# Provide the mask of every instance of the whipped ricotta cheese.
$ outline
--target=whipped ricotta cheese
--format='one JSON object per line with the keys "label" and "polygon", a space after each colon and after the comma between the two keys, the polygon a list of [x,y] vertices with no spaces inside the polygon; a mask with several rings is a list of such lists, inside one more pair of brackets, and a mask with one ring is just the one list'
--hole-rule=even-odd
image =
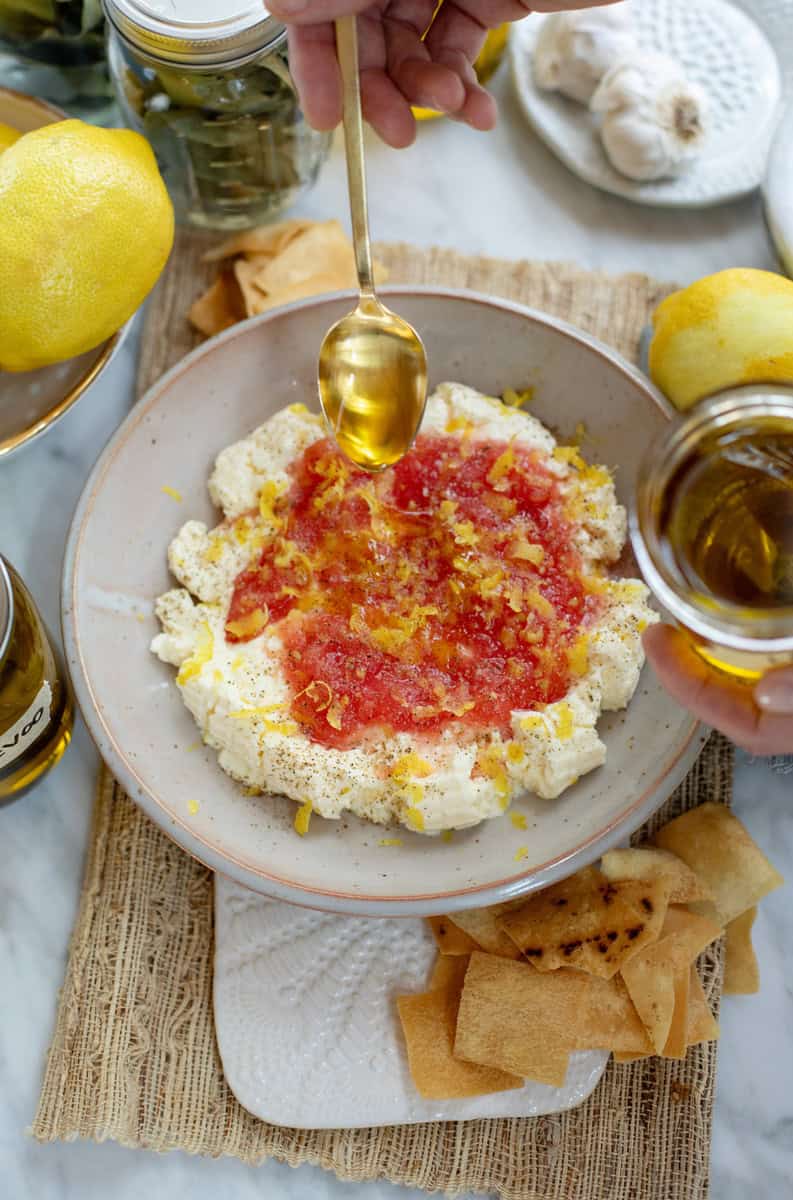
{"label": "whipped ricotta cheese", "polygon": [[162,629],[150,648],[163,661],[177,668],[176,684],[206,743],[217,752],[220,768],[249,788],[285,795],[326,818],[339,818],[346,810],[380,824],[396,821],[425,834],[469,826],[503,813],[514,796],[527,790],[550,800],[605,761],[606,749],[596,729],[600,712],[625,708],[635,691],[644,659],[640,632],[657,617],[648,604],[648,589],[637,580],[608,579],[606,571],[619,557],[626,539],[626,518],[607,470],[585,464],[573,447],[558,447],[551,433],[534,417],[457,383],[446,383],[430,397],[421,433],[448,433],[463,429],[468,437],[511,442],[539,451],[571,503],[573,537],[586,574],[597,579],[601,602],[596,621],[586,629],[586,654],[566,696],[554,704],[511,712],[511,738],[496,730],[464,735],[453,720],[435,737],[382,732],[349,749],[335,749],[312,740],[290,716],[291,692],[281,665],[282,646],[276,624],[249,640],[230,644],[226,637],[227,611],[237,575],[249,564],[268,533],[268,498],[288,488],[290,465],[316,440],[326,437],[321,419],[299,404],[288,407],[219,455],[209,482],[210,495],[226,519],[212,531],[199,521],[187,521],[169,546],[169,566],[179,585],[157,599],[156,610]]}

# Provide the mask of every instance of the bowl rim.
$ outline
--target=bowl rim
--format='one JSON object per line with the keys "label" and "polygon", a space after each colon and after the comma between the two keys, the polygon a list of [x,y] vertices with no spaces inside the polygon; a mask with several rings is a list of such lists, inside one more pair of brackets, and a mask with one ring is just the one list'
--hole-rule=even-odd
{"label": "bowl rim", "polygon": [[[0,439],[0,460],[32,441],[54,425],[68,412],[109,364],[122,344],[131,323],[131,319],[114,334],[96,347],[100,352],[84,373],[69,389],[66,394],[44,414],[14,433]],[[44,122],[41,127],[70,119],[66,112],[45,100],[14,89],[0,86],[0,101],[6,96],[49,114],[52,119]]]}
{"label": "bowl rim", "polygon": [[[350,292],[335,292],[294,302],[232,326],[192,350],[148,389],[111,437],[86,480],[73,517],[65,547],[61,587],[61,625],[68,668],[83,717],[102,758],[121,785],[151,819],[199,862],[252,890],[301,906],[344,914],[386,917],[435,915],[492,904],[545,887],[599,858],[602,852],[624,840],[662,803],[689,770],[707,738],[698,722],[692,717],[680,747],[658,776],[610,822],[565,853],[528,870],[517,871],[501,879],[466,888],[385,898],[304,885],[259,868],[220,850],[170,811],[133,768],[105,721],[96,702],[84,660],[78,624],[77,575],[82,542],[98,493],[118,454],[143,419],[180,375],[190,370],[194,363],[253,327],[274,324],[302,310],[350,298]],[[598,339],[564,321],[523,305],[463,289],[439,288],[432,285],[396,285],[380,289],[384,296],[419,296],[472,302],[518,315],[583,344],[638,386],[669,420],[674,412],[663,396],[638,369]]]}

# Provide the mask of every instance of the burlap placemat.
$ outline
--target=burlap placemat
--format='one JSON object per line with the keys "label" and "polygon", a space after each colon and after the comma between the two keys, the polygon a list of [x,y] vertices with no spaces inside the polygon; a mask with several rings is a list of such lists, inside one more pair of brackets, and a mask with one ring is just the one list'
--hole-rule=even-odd
{"label": "burlap placemat", "polygon": [[[609,1068],[590,1100],[572,1112],[541,1118],[436,1124],[353,1131],[300,1131],[263,1124],[241,1108],[225,1084],[215,1041],[211,1007],[213,914],[212,875],[162,835],[103,771],[95,809],[82,896],[33,1133],[40,1141],[81,1137],[162,1151],[177,1148],[210,1156],[232,1155],[252,1164],[273,1156],[290,1164],[315,1163],[348,1180],[383,1178],[432,1191],[497,1193],[506,1200],[701,1200],[707,1193],[710,1133],[716,1058],[715,1043],[693,1048],[682,1062],[654,1060]],[[642,326],[666,289],[640,275],[610,278],[559,265],[498,262],[400,246],[378,248],[395,281],[433,282],[505,296],[547,310],[588,329],[633,358]],[[142,391],[195,343],[183,314],[208,275],[198,260],[202,239],[183,237],[149,310],[143,342],[139,382]],[[729,803],[733,757],[725,740],[711,741],[686,781],[646,830],[707,799]],[[707,995],[716,1009],[721,985],[721,948],[716,945],[700,961]]]}

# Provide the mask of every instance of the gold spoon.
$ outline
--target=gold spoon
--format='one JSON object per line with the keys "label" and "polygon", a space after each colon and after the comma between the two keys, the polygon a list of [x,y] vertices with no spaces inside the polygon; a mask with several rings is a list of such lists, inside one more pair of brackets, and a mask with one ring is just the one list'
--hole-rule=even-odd
{"label": "gold spoon", "polygon": [[326,420],[341,450],[355,464],[369,471],[379,471],[399,461],[412,445],[421,422],[426,401],[427,383],[426,354],[421,340],[412,327],[381,304],[375,295],[368,225],[356,22],[353,16],[336,20],[336,42],[344,89],[343,115],[352,229],[360,295],[357,307],[328,331],[320,350],[318,378],[321,403]]}

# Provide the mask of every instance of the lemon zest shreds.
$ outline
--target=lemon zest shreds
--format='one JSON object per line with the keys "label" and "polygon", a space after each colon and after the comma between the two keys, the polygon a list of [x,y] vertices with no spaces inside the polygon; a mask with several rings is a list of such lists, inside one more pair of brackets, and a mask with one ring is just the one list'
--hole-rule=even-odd
{"label": "lemon zest shreds", "polygon": [[557,706],[557,715],[556,734],[561,741],[567,741],[573,736],[574,728],[574,717],[573,712],[569,704],[562,702]]}
{"label": "lemon zest shreds", "polygon": [[461,415],[450,417],[445,426],[445,433],[451,433],[461,431],[465,434],[469,433],[474,427],[474,423],[468,418]]}
{"label": "lemon zest shreds", "polygon": [[338,731],[342,729],[342,719],[345,709],[349,703],[349,698],[345,696],[340,698],[335,697],[325,711],[326,720],[331,727]]}
{"label": "lemon zest shreds", "polygon": [[294,830],[302,837],[308,833],[313,807],[312,802],[309,798],[297,810],[294,820]]}
{"label": "lemon zest shreds", "polygon": [[306,695],[314,706],[316,712],[323,712],[328,708],[333,699],[333,692],[329,685],[324,681],[320,680],[314,680],[295,696],[296,700]]}
{"label": "lemon zest shreds", "polygon": [[503,403],[509,407],[514,408],[521,408],[525,405],[530,404],[534,398],[535,390],[533,387],[520,390],[516,390],[509,388],[505,390],[502,396]]}
{"label": "lemon zest shreds", "polygon": [[259,515],[266,521],[278,523],[279,519],[276,515],[275,510],[276,501],[286,490],[285,486],[268,479],[263,485],[259,495]]}
{"label": "lemon zest shreds", "polygon": [[576,676],[582,676],[587,672],[589,663],[589,652],[588,639],[586,635],[582,634],[577,639],[574,644],[567,649],[567,659],[569,668],[572,674]]}
{"label": "lemon zest shreds", "polygon": [[181,493],[176,489],[167,485],[162,485],[161,490],[163,493],[178,503],[182,503],[183,497]]}
{"label": "lemon zest shreds", "polygon": [[553,458],[557,461],[563,463],[573,466],[580,470],[587,470],[587,465],[579,453],[578,447],[574,446],[556,446],[552,453]]}
{"label": "lemon zest shreds", "polygon": [[510,812],[510,819],[513,826],[518,829],[525,830],[527,827],[527,819],[524,814],[516,812]]}
{"label": "lemon zest shreds", "polygon": [[433,773],[432,765],[415,753],[411,752],[401,756],[392,767],[391,774],[398,784],[406,782],[413,776],[424,779]]}
{"label": "lemon zest shreds", "polygon": [[223,539],[217,536],[213,536],[210,540],[204,555],[205,561],[211,564],[219,562],[223,553]]}
{"label": "lemon zest shreds", "polygon": [[177,676],[177,684],[182,685],[189,680],[198,676],[203,668],[212,658],[214,651],[214,638],[211,630],[207,622],[202,622],[198,631],[196,648],[193,654],[182,663]]}
{"label": "lemon zest shreds", "polygon": [[555,612],[553,605],[538,589],[535,588],[530,591],[528,599],[531,609],[536,613],[547,618],[553,617]]}
{"label": "lemon zest shreds", "polygon": [[519,719],[519,723],[522,730],[529,731],[536,729],[547,729],[546,722],[543,716],[539,714],[529,714]]}
{"label": "lemon zest shreds", "polygon": [[226,622],[226,632],[235,637],[246,638],[258,635],[269,623],[269,614],[266,605],[255,609],[240,618]]}
{"label": "lemon zest shreds", "polygon": [[545,557],[545,551],[542,546],[523,540],[517,540],[511,547],[509,552],[511,557],[537,566],[541,565]]}
{"label": "lemon zest shreds", "polygon": [[509,798],[510,786],[500,747],[496,745],[491,745],[480,750],[477,756],[476,765],[481,773],[493,782],[497,796],[505,803]]}
{"label": "lemon zest shreds", "polygon": [[402,839],[395,837],[393,838],[383,838],[378,840],[378,845],[384,847],[398,847],[402,845]]}
{"label": "lemon zest shreds", "polygon": [[194,799],[189,799],[187,807],[188,807],[188,811],[192,816],[196,815],[199,811],[200,806],[198,802]]}
{"label": "lemon zest shreds", "polygon": [[454,831],[452,830],[445,830],[440,833],[441,841],[447,844],[453,842]]}
{"label": "lemon zest shreds", "polygon": [[514,862],[520,862],[528,856],[528,847],[524,846],[519,847],[514,856]]}
{"label": "lemon zest shreds", "polygon": [[515,464],[515,457],[511,444],[504,452],[496,458],[487,476],[487,481],[492,485],[496,484],[505,477]]}
{"label": "lemon zest shreds", "polygon": [[416,807],[408,807],[405,812],[406,821],[409,826],[415,830],[420,832],[424,831],[425,827],[424,814]]}

